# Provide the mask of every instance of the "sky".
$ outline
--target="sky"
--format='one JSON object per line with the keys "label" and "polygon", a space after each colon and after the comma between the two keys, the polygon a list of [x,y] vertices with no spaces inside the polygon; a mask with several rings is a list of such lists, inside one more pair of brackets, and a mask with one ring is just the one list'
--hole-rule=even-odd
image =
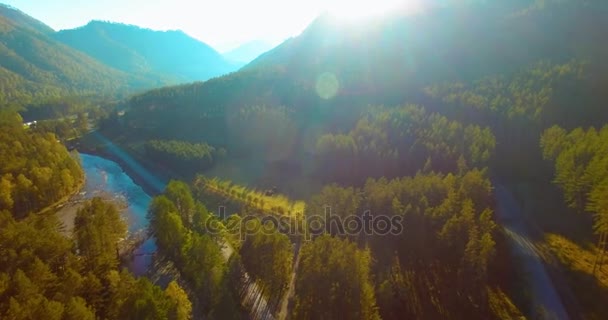
{"label": "sky", "polygon": [[[172,30],[179,29],[193,37],[210,45],[220,52],[224,52],[249,41],[260,40],[276,45],[289,37],[298,35],[319,15],[327,10],[353,13],[365,13],[369,9],[378,7],[378,3],[392,3],[404,0],[240,0],[88,0],[0,0],[43,22],[56,30],[69,29],[85,25],[91,20],[101,20],[131,24],[156,30]],[[353,7],[358,2],[365,4]]]}

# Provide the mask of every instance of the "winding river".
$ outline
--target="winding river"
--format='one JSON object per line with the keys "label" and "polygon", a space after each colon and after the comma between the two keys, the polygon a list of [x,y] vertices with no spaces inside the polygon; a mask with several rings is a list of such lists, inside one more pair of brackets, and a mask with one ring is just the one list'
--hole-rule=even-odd
{"label": "winding river", "polygon": [[[127,207],[123,211],[123,215],[127,222],[129,235],[134,235],[146,232],[149,222],[146,216],[148,206],[151,200],[151,196],[127,174],[119,164],[113,161],[97,156],[86,154],[80,154],[82,167],[86,176],[86,183],[81,193],[86,198],[91,198],[97,196],[101,196],[113,198],[125,203]],[[128,267],[131,272],[138,276],[144,275],[148,270],[152,260],[152,256],[156,250],[156,245],[153,238],[147,238],[134,252]]]}
{"label": "winding river", "polygon": [[[86,176],[86,184],[81,193],[86,199],[101,195],[105,197],[115,198],[126,204],[127,208],[122,212],[127,222],[130,235],[146,232],[149,222],[147,218],[147,210],[152,198],[146,191],[129,176],[117,162],[93,155],[80,153],[81,164]],[[164,182],[141,165],[126,152],[98,133],[92,133],[105,145],[106,151],[125,165],[129,172],[134,173],[153,192],[161,192],[165,186]],[[254,319],[275,319],[271,309],[265,298],[261,295],[261,290],[257,282],[251,281],[249,275],[244,271],[246,293],[243,297],[241,303],[247,308]],[[129,270],[137,276],[145,276],[150,269],[153,255],[156,251],[156,245],[153,238],[148,238],[134,251],[128,265]],[[227,262],[234,251],[230,245],[222,245],[222,254]]]}

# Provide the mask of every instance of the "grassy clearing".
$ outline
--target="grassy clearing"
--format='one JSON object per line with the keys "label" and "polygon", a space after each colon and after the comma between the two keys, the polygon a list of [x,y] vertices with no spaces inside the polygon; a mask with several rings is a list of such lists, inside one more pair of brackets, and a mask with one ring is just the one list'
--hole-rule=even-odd
{"label": "grassy clearing", "polygon": [[555,234],[546,234],[545,239],[546,245],[564,268],[567,282],[573,292],[576,296],[585,314],[582,316],[586,319],[605,319],[608,312],[608,263],[604,262],[603,271],[593,274],[593,266],[597,252],[597,248],[591,244],[586,247],[583,247],[563,236]]}
{"label": "grassy clearing", "polygon": [[605,259],[602,272],[597,272],[595,276],[592,274],[595,258],[599,250],[594,245],[590,245],[589,248],[583,248],[565,237],[555,234],[548,234],[545,236],[547,245],[549,246],[553,254],[558,258],[560,262],[568,267],[575,272],[579,272],[593,277],[597,280],[598,284],[608,289],[608,264]]}

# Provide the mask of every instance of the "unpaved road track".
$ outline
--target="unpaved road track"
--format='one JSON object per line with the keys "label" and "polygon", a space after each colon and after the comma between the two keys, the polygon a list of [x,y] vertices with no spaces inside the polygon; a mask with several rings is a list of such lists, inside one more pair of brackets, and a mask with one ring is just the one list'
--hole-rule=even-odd
{"label": "unpaved road track", "polygon": [[547,314],[548,320],[569,320],[570,318],[551,279],[546,270],[534,244],[530,239],[530,232],[527,227],[519,205],[509,190],[503,186],[494,182],[495,188],[495,196],[497,204],[497,220],[504,228],[514,254],[521,259],[523,272],[527,275],[527,280],[529,284],[534,308],[542,308]]}

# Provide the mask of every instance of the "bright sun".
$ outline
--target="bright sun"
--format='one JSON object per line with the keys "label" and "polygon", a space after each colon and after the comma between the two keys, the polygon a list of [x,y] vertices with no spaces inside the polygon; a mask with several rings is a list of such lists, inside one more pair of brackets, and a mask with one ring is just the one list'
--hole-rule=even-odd
{"label": "bright sun", "polygon": [[333,16],[340,19],[349,20],[357,20],[365,18],[381,16],[395,10],[400,10],[408,14],[414,14],[420,12],[422,9],[422,0],[340,0],[329,0],[327,3],[327,11]]}

